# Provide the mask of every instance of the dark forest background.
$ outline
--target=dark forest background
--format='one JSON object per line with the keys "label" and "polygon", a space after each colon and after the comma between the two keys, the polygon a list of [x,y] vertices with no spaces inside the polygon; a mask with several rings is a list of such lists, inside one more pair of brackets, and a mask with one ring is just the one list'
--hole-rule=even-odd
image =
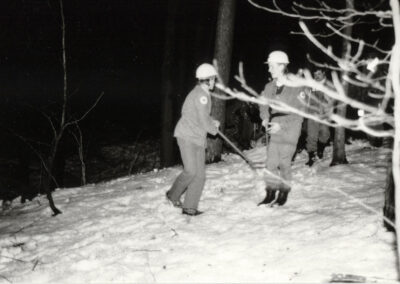
{"label": "dark forest background", "polygon": [[[87,182],[96,182],[136,172],[164,166],[159,158],[161,130],[165,127],[161,118],[163,71],[166,43],[173,24],[174,36],[170,38],[173,48],[170,76],[170,85],[173,96],[172,112],[174,124],[179,117],[182,102],[195,83],[194,72],[200,63],[213,61],[219,0],[70,0],[61,2],[53,0],[2,0],[0,6],[0,101],[0,178],[1,198],[11,198],[23,191],[33,195],[43,190],[45,175],[42,158],[46,158],[46,148],[51,147],[52,131],[48,118],[57,116],[62,106],[63,87],[62,32],[61,3],[65,22],[65,44],[68,104],[67,109],[70,118],[78,118],[93,105],[100,95],[104,94],[86,118],[78,123],[83,139],[83,149],[87,173]],[[233,87],[237,86],[232,77],[237,73],[238,64],[242,61],[248,83],[257,91],[261,91],[267,80],[267,66],[263,64],[269,52],[278,49],[286,51],[291,58],[290,71],[295,73],[299,68],[310,67],[305,54],[310,53],[317,59],[322,56],[304,36],[290,33],[299,29],[297,20],[259,10],[244,0],[236,0],[231,70],[228,84]],[[72,128],[63,137],[57,152],[50,188],[82,185],[78,147],[74,137],[77,131]],[[292,1],[281,1],[282,8],[289,7]],[[171,4],[176,6],[171,22]],[[342,43],[332,42],[334,46]]]}

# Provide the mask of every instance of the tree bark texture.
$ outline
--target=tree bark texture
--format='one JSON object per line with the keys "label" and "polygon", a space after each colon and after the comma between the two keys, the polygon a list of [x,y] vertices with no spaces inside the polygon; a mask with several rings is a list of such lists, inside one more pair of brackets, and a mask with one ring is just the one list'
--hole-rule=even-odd
{"label": "tree bark texture", "polygon": [[174,112],[173,83],[174,49],[175,45],[174,44],[176,28],[175,17],[176,17],[179,0],[170,0],[168,3],[168,11],[164,44],[164,54],[162,70],[162,91],[161,89],[162,96],[161,119],[161,154],[160,161],[162,167],[167,167],[173,165],[175,161],[174,150],[174,139],[173,135],[174,127]]}
{"label": "tree bark texture", "polygon": [[[344,127],[335,127],[333,146],[333,152],[331,166],[342,164],[347,164],[348,162],[346,157],[345,146],[345,142],[346,136]],[[346,117],[347,107],[346,105],[342,105],[338,104],[337,107],[337,114],[343,117]],[[348,50],[350,43],[347,39],[343,38],[342,49],[342,54],[344,58]],[[344,35],[351,37],[352,33],[352,25],[347,25],[344,31]],[[354,0],[346,0],[346,9],[350,10],[354,9]],[[349,90],[349,86],[347,82],[343,82],[343,87],[346,94],[348,94]]]}
{"label": "tree bark texture", "polygon": [[[390,156],[389,158],[387,172],[386,178],[385,191],[385,199],[383,211],[384,212],[384,216],[394,223],[395,223],[395,189],[393,176],[392,167],[392,160]],[[388,222],[384,221],[384,226],[385,226],[387,230],[395,232],[395,228],[391,225]]]}
{"label": "tree bark texture", "polygon": [[[348,162],[346,157],[345,146],[345,142],[346,138],[345,129],[344,127],[337,127],[334,132],[333,147],[332,161],[330,165],[330,166],[334,166],[340,164],[347,164]],[[347,107],[346,105],[342,105],[337,107],[337,111],[336,113],[341,116],[344,117],[346,116],[346,111]],[[348,87],[344,86],[346,90]]]}
{"label": "tree bark texture", "polygon": [[[228,84],[230,72],[233,42],[234,26],[236,4],[236,0],[220,0],[219,5],[218,15],[214,56],[217,61],[219,74],[224,84]],[[216,162],[221,160],[222,146],[222,140],[218,137],[208,138],[206,158],[207,162]],[[225,128],[225,112],[226,106],[225,101],[217,99],[213,97],[212,100],[212,109],[211,113],[212,117],[220,122],[220,130],[223,132]]]}

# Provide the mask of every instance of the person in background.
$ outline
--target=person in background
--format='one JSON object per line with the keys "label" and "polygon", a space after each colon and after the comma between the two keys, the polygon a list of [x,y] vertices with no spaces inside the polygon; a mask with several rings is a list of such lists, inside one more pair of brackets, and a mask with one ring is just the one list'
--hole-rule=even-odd
{"label": "person in background", "polygon": [[[198,83],[187,96],[182,107],[181,117],[175,127],[174,136],[177,140],[183,165],[183,172],[177,177],[172,186],[166,193],[166,197],[175,207],[182,208],[182,214],[194,216],[204,213],[198,210],[198,206],[205,182],[205,159],[206,137],[207,133],[214,135],[218,134],[219,121],[215,120],[210,116],[211,108],[211,101],[210,92],[212,92],[215,86],[217,75],[215,68],[211,64],[205,63],[199,66],[196,70],[196,76]],[[181,202],[181,196],[185,193],[184,203]]]}
{"label": "person in background", "polygon": [[[296,150],[296,146],[300,135],[303,118],[295,113],[278,111],[272,108],[268,105],[262,105],[260,108],[260,117],[262,120],[262,124],[266,129],[267,135],[269,134],[270,138],[267,144],[267,158],[266,165],[267,169],[281,179],[275,178],[266,180],[266,198],[257,205],[273,203],[283,206],[286,202],[291,188],[289,184],[292,178],[291,161]],[[305,91],[303,87],[292,87],[284,85],[284,80],[286,76],[289,59],[285,52],[278,50],[270,53],[267,60],[268,70],[273,80],[266,85],[262,93],[263,96],[270,100],[279,101],[287,104],[294,108],[302,110],[305,105]],[[276,192],[280,192],[275,202]]]}
{"label": "person in background", "polygon": [[[312,119],[307,119],[307,128],[306,149],[308,153],[309,159],[306,164],[310,167],[313,165],[317,158],[323,159],[324,150],[328,143],[330,136],[330,131],[329,126],[318,122]],[[309,108],[308,112],[317,116],[321,116],[325,115],[327,102],[323,93],[312,89],[308,104]],[[313,74],[316,81],[323,83],[326,79],[326,75],[324,70],[320,69],[316,69]]]}

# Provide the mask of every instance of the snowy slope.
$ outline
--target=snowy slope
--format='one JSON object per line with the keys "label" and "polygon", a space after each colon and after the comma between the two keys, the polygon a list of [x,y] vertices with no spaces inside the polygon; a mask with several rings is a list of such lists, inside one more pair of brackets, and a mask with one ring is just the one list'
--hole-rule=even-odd
{"label": "snowy slope", "polygon": [[[26,205],[15,204],[11,211],[1,216],[0,233],[1,256],[0,261],[0,283],[76,283],[171,282],[175,283],[216,282],[265,282],[320,283],[329,281],[333,273],[345,273],[365,276],[369,282],[394,282],[398,278],[394,234],[387,232],[382,226],[382,212],[385,177],[385,157],[388,153],[388,149],[372,148],[361,142],[357,141],[346,148],[350,164],[329,168],[330,147],[326,158],[311,169],[305,166],[306,153],[299,154],[294,165],[294,186],[284,207],[257,207],[256,204],[265,196],[262,172],[255,173],[236,155],[226,155],[223,162],[207,166],[207,181],[199,209],[207,212],[199,217],[186,217],[166,202],[165,193],[182,168],[176,167],[118,179],[111,182],[59,190],[54,194],[55,202],[64,214],[52,218],[44,196]],[[246,153],[253,160],[265,160],[264,148],[256,148]]]}

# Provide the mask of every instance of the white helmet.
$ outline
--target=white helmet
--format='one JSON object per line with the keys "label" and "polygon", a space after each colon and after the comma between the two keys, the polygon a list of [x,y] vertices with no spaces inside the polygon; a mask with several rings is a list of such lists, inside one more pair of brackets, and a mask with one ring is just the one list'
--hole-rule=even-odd
{"label": "white helmet", "polygon": [[213,65],[206,63],[202,63],[196,70],[196,78],[201,80],[210,78],[211,77],[217,76],[217,72]]}
{"label": "white helmet", "polygon": [[289,63],[289,59],[287,54],[285,52],[277,50],[270,53],[266,62],[264,63],[272,63],[270,62],[281,63],[287,64]]}

